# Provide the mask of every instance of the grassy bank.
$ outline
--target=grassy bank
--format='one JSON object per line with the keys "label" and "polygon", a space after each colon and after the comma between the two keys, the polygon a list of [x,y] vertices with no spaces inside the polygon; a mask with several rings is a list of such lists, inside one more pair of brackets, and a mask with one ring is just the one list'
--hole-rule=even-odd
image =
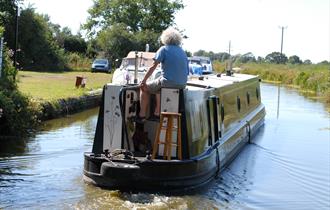
{"label": "grassy bank", "polygon": [[[64,72],[58,73],[42,72],[20,71],[18,75],[18,83],[17,81],[18,88],[23,94],[28,96],[39,114],[37,118],[42,121],[73,113],[88,108],[94,107],[99,104],[101,91],[94,95],[95,91],[101,89],[104,84],[111,82],[112,78],[112,74],[84,72]],[[87,81],[85,88],[75,88],[76,76],[85,77]]]}
{"label": "grassy bank", "polygon": [[256,74],[260,75],[263,80],[276,81],[280,82],[283,84],[296,86],[304,90],[308,90],[319,93],[324,93],[329,90],[329,79],[330,75],[329,66],[320,64],[316,65],[283,65],[261,64],[252,64],[246,64],[241,66],[244,73],[252,74]]}
{"label": "grassy bank", "polygon": [[[276,64],[272,64],[264,63],[260,64],[254,63],[246,63],[248,64],[234,65],[240,67],[242,73],[257,75],[259,75],[262,80],[268,82],[278,82],[282,84],[298,88],[305,91],[309,91],[314,93],[318,96],[323,97],[326,102],[330,104],[330,69],[329,65],[321,64],[304,65]],[[224,70],[224,65],[216,64],[216,68],[220,72]]]}
{"label": "grassy bank", "polygon": [[[85,72],[63,72],[59,73],[41,72],[20,71],[18,74],[18,86],[20,91],[36,100],[45,101],[52,101],[61,99],[66,98],[73,98],[81,96],[89,93],[89,92],[103,87],[104,84],[111,82],[112,74],[97,73]],[[82,76],[87,78],[87,82],[85,88],[76,88],[75,86],[76,76]]]}

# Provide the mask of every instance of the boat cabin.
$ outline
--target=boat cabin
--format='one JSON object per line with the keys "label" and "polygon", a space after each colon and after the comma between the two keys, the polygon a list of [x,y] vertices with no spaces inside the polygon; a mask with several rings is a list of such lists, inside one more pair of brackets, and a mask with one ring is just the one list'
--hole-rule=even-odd
{"label": "boat cabin", "polygon": [[[181,123],[182,159],[188,159],[200,155],[217,142],[222,140],[233,128],[238,127],[242,123],[242,119],[260,106],[261,102],[260,98],[259,79],[255,76],[240,74],[236,74],[233,76],[227,76],[223,74],[219,75],[206,75],[202,77],[194,78],[190,78],[185,89],[181,90],[176,89],[164,88],[161,91],[161,112],[181,113]],[[139,109],[139,90],[133,86],[124,87],[120,85],[107,84],[104,89],[104,103],[101,112],[103,111],[103,118],[102,129],[98,125],[97,135],[102,144],[94,142],[93,153],[100,154],[106,151],[110,152],[119,149],[125,149],[131,151],[137,156],[145,157],[147,154],[152,152],[156,137],[157,130],[160,125],[159,119],[147,119],[143,126],[135,124],[134,119]],[[153,114],[154,104],[152,98],[148,112]],[[171,158],[174,159],[178,158],[178,153],[174,149]],[[164,148],[158,148],[160,159]],[[174,144],[177,141],[175,132],[173,138]]]}

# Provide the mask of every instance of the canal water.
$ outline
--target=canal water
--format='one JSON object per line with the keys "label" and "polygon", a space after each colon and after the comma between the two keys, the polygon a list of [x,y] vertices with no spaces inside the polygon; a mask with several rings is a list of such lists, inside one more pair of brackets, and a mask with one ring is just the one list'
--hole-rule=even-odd
{"label": "canal water", "polygon": [[134,194],[105,190],[85,184],[82,179],[83,163],[83,152],[91,150],[97,118],[97,109],[89,110],[79,114],[56,120],[45,122],[42,130],[32,137],[24,140],[7,139],[1,141],[0,148],[0,209],[172,209],[309,209],[330,209],[330,116],[324,104],[301,95],[295,90],[280,87],[280,102],[278,107],[277,99],[278,87],[273,85],[262,84],[262,100],[266,107],[267,114],[264,126],[254,138],[252,143],[247,145],[229,167],[222,172],[220,177],[206,190],[195,195],[177,196],[168,196],[142,193]]}

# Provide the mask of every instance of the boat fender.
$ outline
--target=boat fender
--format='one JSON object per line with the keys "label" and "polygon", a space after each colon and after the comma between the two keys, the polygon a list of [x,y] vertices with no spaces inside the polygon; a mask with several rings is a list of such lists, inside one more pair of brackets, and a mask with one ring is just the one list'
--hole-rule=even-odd
{"label": "boat fender", "polygon": [[246,125],[248,136],[248,143],[251,143],[251,129],[250,122],[248,121],[246,121]]}

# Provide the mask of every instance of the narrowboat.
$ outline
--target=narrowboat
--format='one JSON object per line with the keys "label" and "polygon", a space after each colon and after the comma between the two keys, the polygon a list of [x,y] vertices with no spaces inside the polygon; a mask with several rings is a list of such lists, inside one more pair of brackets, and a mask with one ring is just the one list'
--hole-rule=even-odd
{"label": "narrowboat", "polygon": [[[115,84],[131,84],[135,82],[137,82],[133,80],[141,81],[146,73],[147,69],[152,65],[153,61],[153,59],[156,53],[155,52],[139,51],[130,51],[125,58],[123,58],[120,66],[114,71],[112,79],[112,83]],[[161,74],[161,70],[160,65],[159,65],[150,77],[151,80],[158,78]]]}
{"label": "narrowboat", "polygon": [[213,73],[213,69],[211,60],[209,57],[199,56],[188,57],[189,65],[189,70],[191,73],[204,74],[209,74]]}
{"label": "narrowboat", "polygon": [[219,174],[239,153],[264,123],[265,108],[261,101],[260,86],[260,79],[256,76],[229,72],[222,74],[210,74],[199,76],[189,76],[187,86],[183,89],[161,88],[161,113],[160,118],[153,117],[155,97],[151,95],[151,102],[149,108],[149,117],[143,124],[135,122],[135,117],[139,111],[139,87],[135,84],[121,84],[109,83],[104,86],[102,101],[99,111],[92,151],[84,153],[84,180],[97,186],[124,191],[153,192],[187,192],[198,189],[213,181]]}

